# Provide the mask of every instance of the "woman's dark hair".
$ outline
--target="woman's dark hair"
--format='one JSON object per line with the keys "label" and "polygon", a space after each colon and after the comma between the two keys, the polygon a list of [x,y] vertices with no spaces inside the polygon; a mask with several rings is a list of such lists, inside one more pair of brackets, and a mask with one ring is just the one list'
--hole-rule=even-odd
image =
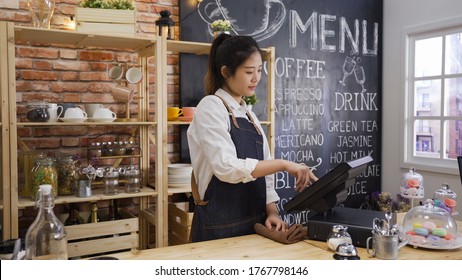
{"label": "woman's dark hair", "polygon": [[207,95],[213,95],[218,89],[222,87],[226,79],[222,76],[221,69],[224,65],[227,67],[229,76],[233,76],[235,73],[237,68],[249,58],[253,54],[258,51],[261,55],[261,51],[256,41],[252,37],[246,36],[233,36],[226,34],[222,34],[213,41],[209,56],[208,71],[205,77],[205,87]]}

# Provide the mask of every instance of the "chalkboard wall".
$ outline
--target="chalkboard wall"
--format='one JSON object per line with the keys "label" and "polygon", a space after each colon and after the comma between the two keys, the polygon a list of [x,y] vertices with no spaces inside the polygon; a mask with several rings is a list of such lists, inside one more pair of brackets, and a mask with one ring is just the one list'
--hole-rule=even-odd
{"label": "chalkboard wall", "polygon": [[[262,47],[274,46],[276,50],[276,86],[275,90],[276,116],[276,138],[275,157],[306,164],[312,167],[317,176],[323,175],[341,162],[368,155],[372,156],[374,161],[351,189],[344,205],[348,207],[364,207],[371,192],[380,191],[381,136],[382,16],[382,0],[205,0],[197,6],[191,6],[193,1],[181,1],[180,8],[181,40],[204,42],[212,42],[213,38],[208,24],[215,19],[231,19],[234,29],[231,34],[252,35]],[[207,66],[207,56],[195,56],[183,54],[181,58],[181,106],[195,106],[204,95],[203,80]],[[294,178],[283,172],[275,174],[277,192],[281,198],[278,207],[288,223],[305,222],[309,215],[309,211],[288,214],[284,212],[284,205],[294,194]],[[257,93],[260,100],[254,110],[261,119],[266,119],[265,97],[266,75]],[[182,136],[182,159],[187,162],[189,158],[184,130]]]}

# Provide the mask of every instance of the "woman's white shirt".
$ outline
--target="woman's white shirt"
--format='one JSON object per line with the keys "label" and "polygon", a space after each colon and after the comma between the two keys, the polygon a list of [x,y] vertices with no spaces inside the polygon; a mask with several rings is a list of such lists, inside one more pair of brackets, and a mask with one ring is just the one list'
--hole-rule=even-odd
{"label": "woman's white shirt", "polygon": [[[230,135],[231,125],[228,112],[221,99],[214,96],[206,96],[200,102],[197,107],[193,120],[188,129],[187,133],[189,150],[193,168],[201,199],[204,198],[205,192],[211,179],[214,174],[221,181],[232,183],[244,183],[252,181],[256,179],[251,175],[259,160],[250,158],[242,159],[237,158],[235,147]],[[226,91],[219,89],[216,94],[224,99],[228,104],[236,118],[244,118],[248,119],[245,108],[245,103],[240,104],[231,96]],[[266,175],[267,204],[280,200],[274,188],[274,175]],[[271,159],[269,147],[265,134],[263,134],[263,151],[265,160]],[[254,113],[250,112],[258,128],[263,132],[261,125]]]}

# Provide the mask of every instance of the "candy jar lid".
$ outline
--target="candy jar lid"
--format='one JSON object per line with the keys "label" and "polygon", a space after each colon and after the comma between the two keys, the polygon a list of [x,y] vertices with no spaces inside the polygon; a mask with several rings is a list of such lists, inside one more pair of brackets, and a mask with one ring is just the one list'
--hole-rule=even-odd
{"label": "candy jar lid", "polygon": [[426,203],[422,206],[413,207],[405,216],[403,223],[403,228],[410,245],[426,248],[435,249],[452,249],[462,247],[462,236],[458,232],[457,224],[449,212],[439,207],[434,206],[433,201],[429,198]]}
{"label": "candy jar lid", "polygon": [[419,173],[415,172],[415,168],[411,168],[407,173],[403,174],[401,184],[401,195],[406,198],[422,198],[424,197],[424,193],[423,178]]}
{"label": "candy jar lid", "polygon": [[457,195],[454,191],[450,190],[450,186],[447,184],[442,184],[441,188],[435,191],[434,196],[434,205],[443,209],[447,211],[452,215],[457,215],[459,211],[456,211],[457,201],[456,202]]}

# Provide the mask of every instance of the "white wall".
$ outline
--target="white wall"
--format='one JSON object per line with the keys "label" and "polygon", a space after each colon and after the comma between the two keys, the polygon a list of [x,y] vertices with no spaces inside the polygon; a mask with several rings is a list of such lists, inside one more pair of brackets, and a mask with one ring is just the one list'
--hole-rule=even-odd
{"label": "white wall", "polygon": [[[402,33],[405,28],[427,24],[462,16],[462,0],[384,0],[383,48],[383,97],[382,164],[382,191],[398,194],[402,175],[409,170],[400,167],[401,160],[400,147],[403,137],[401,129],[401,121],[403,113],[397,114],[398,110],[402,108],[404,90],[403,81],[403,49],[403,37]],[[421,171],[417,170],[424,178],[425,198],[432,198],[435,190],[440,188],[442,183],[448,183],[457,194],[458,211],[462,213],[462,190],[460,177],[438,173]],[[461,213],[455,218],[462,219]]]}

